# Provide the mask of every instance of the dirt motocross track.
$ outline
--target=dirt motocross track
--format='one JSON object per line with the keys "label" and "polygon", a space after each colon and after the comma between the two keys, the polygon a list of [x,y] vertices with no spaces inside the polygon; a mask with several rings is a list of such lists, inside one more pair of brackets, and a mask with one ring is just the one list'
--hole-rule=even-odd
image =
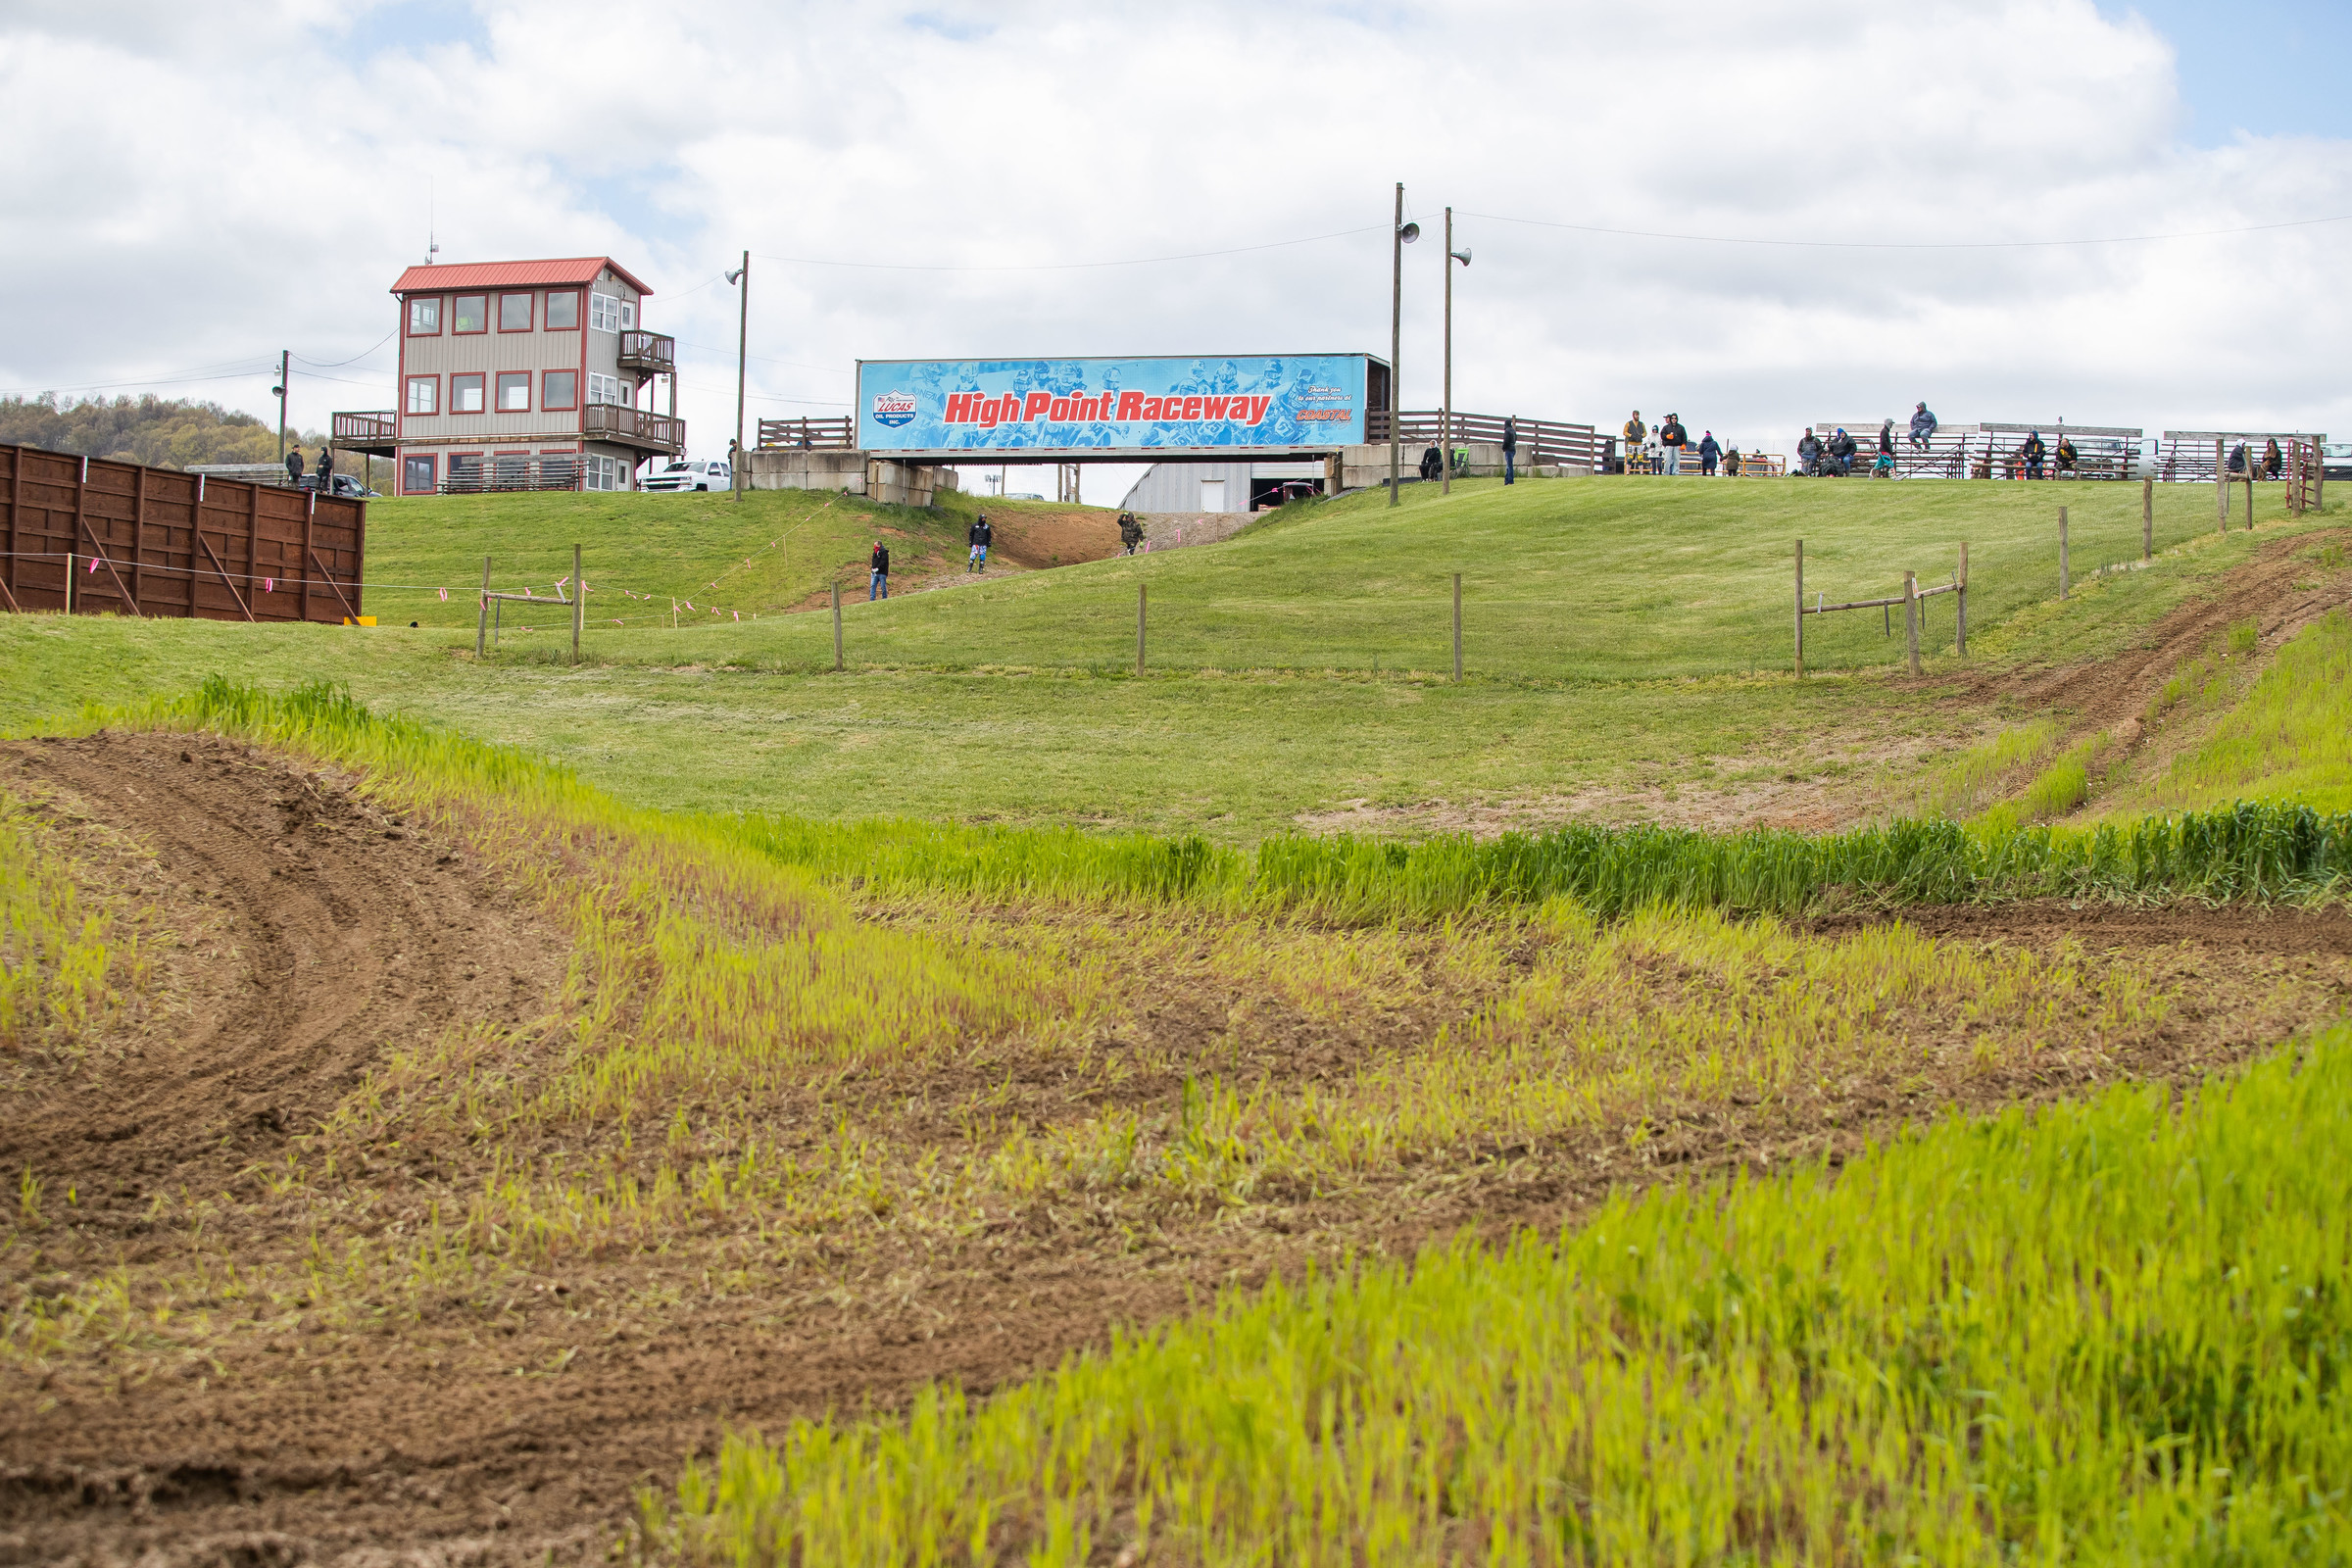
{"label": "dirt motocross track", "polygon": [[[2185,1085],[2343,1010],[2352,994],[2352,917],[2244,908],[2120,909],[2034,904],[1905,911],[1912,925],[1949,942],[2110,953],[2183,977],[2193,997],[2161,1031],[1989,1073],[1958,1052],[1924,1077],[1856,1075],[1804,1102],[1726,1111],[1666,1106],[1638,1150],[1611,1129],[1494,1151],[1441,1186],[1277,1199],[1263,1228],[1171,1231],[1146,1258],[1105,1238],[1046,1227],[975,1238],[929,1266],[920,1298],[886,1291],[899,1259],[853,1262],[858,1290],[779,1301],[714,1294],[632,1318],[630,1263],[547,1277],[487,1313],[462,1302],[349,1329],[223,1339],[212,1356],[117,1360],[132,1370],[103,1387],[0,1368],[0,1563],[386,1565],[606,1560],[639,1486],[666,1487],[684,1453],[710,1450],[720,1432],[894,1399],[933,1376],[983,1388],[1041,1369],[1110,1329],[1178,1312],[1206,1290],[1350,1248],[1399,1250],[1457,1226],[1556,1225],[1617,1187],[1850,1151],[1919,1115],[2043,1102],[2122,1078]],[[180,945],[158,947],[159,1000],[70,1071],[7,1057],[0,1158],[76,1196],[72,1250],[0,1284],[0,1309],[14,1310],[113,1266],[168,1258],[190,1238],[150,1225],[159,1193],[221,1191],[218,1224],[281,1243],[251,1173],[320,1124],[371,1067],[453,1023],[485,1023],[525,1037],[563,982],[569,945],[460,845],[379,810],[336,777],[215,736],[116,735],[0,745],[0,780],[74,850],[93,891],[151,905]],[[1429,1030],[1430,1017],[1335,1022],[1294,1016],[1273,1034],[1257,1066],[1274,1079],[1335,1078]],[[1150,1021],[1176,1049],[1222,1026],[1235,1001],[1177,979]],[[1871,923],[1846,912],[1811,928],[1832,937]]]}

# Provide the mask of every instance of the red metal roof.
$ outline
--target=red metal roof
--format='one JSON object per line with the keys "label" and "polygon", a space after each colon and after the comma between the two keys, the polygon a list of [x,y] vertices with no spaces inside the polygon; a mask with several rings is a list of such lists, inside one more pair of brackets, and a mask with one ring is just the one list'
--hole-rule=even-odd
{"label": "red metal roof", "polygon": [[517,287],[591,283],[607,268],[646,296],[654,291],[609,257],[595,257],[410,267],[389,290],[395,294],[468,288]]}

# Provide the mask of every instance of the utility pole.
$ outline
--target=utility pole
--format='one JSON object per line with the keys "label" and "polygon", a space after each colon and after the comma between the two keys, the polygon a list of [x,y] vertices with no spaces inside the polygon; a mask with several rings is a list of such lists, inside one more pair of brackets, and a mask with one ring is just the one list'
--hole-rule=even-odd
{"label": "utility pole", "polygon": [[745,472],[746,456],[743,441],[745,427],[746,370],[748,363],[748,327],[749,251],[743,251],[741,267],[729,275],[729,282],[739,282],[739,362],[737,420],[733,453],[731,457],[731,479],[736,501],[742,501],[746,483]]}
{"label": "utility pole", "polygon": [[280,415],[278,422],[278,459],[281,465],[286,455],[287,400],[290,366],[290,351],[281,350],[281,367],[277,385],[274,389],[280,404]]}
{"label": "utility pole", "polygon": [[1400,459],[1400,364],[1401,248],[1410,238],[1417,238],[1417,228],[1408,236],[1402,211],[1402,185],[1400,181],[1396,183],[1393,240],[1392,350],[1388,403],[1390,433],[1390,503],[1393,508],[1399,504]]}

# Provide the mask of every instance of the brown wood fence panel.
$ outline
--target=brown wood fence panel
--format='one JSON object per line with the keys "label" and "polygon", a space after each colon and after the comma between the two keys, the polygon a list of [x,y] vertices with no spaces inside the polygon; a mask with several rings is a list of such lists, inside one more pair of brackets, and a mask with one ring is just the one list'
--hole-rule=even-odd
{"label": "brown wood fence panel", "polygon": [[62,611],[68,608],[67,564],[73,562],[72,608],[74,612],[266,621],[309,620],[334,623],[363,612],[365,501],[0,444],[0,609]]}

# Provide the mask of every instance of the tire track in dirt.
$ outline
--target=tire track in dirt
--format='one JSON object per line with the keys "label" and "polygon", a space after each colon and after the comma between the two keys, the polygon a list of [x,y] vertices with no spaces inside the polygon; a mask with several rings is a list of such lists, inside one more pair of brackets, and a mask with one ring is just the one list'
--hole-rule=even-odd
{"label": "tire track in dirt", "polygon": [[[2276,537],[2259,545],[2254,558],[2220,576],[2211,593],[2200,593],[2160,619],[2132,646],[2107,659],[2051,668],[1970,669],[1925,678],[1914,684],[1949,690],[1953,701],[1974,707],[2001,700],[2032,710],[2073,713],[2072,731],[2082,732],[2139,719],[2180,664],[2205,653],[2233,623],[2250,618],[2258,622],[2262,648],[2274,650],[2309,623],[2346,603],[2342,583],[2299,556],[2316,544],[2328,541],[2352,543],[2352,529]],[[2322,579],[2299,587],[2298,579]]]}
{"label": "tire track in dirt", "polygon": [[105,735],[0,745],[0,780],[51,822],[101,821],[153,851],[159,885],[139,890],[151,904],[208,906],[228,928],[234,946],[196,962],[203,992],[192,1016],[77,1070],[56,1071],[28,1085],[0,1128],[0,1163],[94,1194],[97,1213],[135,1202],[150,1183],[168,1176],[175,1187],[224,1181],[291,1137],[314,1130],[385,1054],[464,1022],[517,1022],[542,1007],[562,973],[567,944],[518,906],[466,854],[426,838],[334,783],[216,735]]}

